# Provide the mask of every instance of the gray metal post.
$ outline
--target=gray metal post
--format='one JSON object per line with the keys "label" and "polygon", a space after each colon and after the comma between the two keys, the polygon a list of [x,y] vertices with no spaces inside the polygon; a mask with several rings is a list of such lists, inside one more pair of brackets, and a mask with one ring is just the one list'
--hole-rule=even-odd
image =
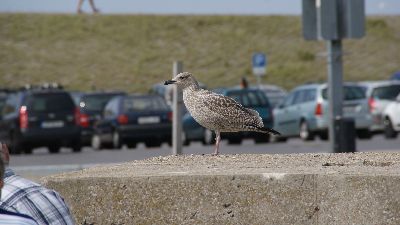
{"label": "gray metal post", "polygon": [[342,66],[342,47],[341,40],[331,40],[327,42],[328,54],[327,60],[328,62],[328,88],[329,110],[329,118],[331,122],[329,126],[329,137],[332,151],[336,152],[340,151],[340,134],[341,130],[340,125],[340,121],[342,118],[342,108],[343,94],[342,75],[343,71]]}
{"label": "gray metal post", "polygon": [[[172,154],[175,155],[182,154],[182,109],[183,101],[182,90],[175,85],[173,85],[173,125],[172,146]],[[175,61],[173,64],[173,77],[182,72],[183,72],[183,63],[180,61]]]}
{"label": "gray metal post", "polygon": [[260,75],[256,75],[257,79],[257,85],[259,89],[261,85],[261,76]]}

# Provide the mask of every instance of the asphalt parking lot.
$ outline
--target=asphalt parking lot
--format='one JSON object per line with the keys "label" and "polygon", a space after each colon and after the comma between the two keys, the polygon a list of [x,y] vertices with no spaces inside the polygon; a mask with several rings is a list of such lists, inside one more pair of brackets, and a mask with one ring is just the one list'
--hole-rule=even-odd
{"label": "asphalt parking lot", "polygon": [[[163,155],[163,156],[171,154],[171,147],[165,144],[158,148],[146,148],[143,144],[139,144],[136,149],[106,150],[96,151],[88,147],[84,148],[82,152],[78,153],[74,153],[69,149],[63,148],[59,154],[49,154],[46,148],[35,149],[32,155],[12,155],[10,166],[23,175],[29,175],[40,176],[67,171],[77,170],[100,164],[111,164],[143,159]],[[299,139],[290,139],[285,143],[278,143],[256,144],[251,140],[246,140],[240,145],[229,145],[223,140],[220,149],[222,154],[239,154],[243,153],[258,154],[276,154],[299,153],[315,153],[317,152],[326,153],[330,152],[329,142],[319,140],[308,142],[304,142]],[[357,140],[357,151],[400,151],[400,138],[389,140],[385,139],[382,135],[376,135],[370,140]],[[183,154],[212,154],[214,146],[205,146],[198,142],[194,142],[190,146],[184,147]]]}

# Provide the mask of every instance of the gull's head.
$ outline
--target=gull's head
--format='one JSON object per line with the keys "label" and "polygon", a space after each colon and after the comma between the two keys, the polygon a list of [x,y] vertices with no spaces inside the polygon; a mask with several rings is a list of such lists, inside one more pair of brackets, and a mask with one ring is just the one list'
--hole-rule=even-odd
{"label": "gull's head", "polygon": [[191,73],[187,72],[184,72],[177,75],[171,80],[169,80],[165,81],[164,85],[175,84],[179,87],[183,89],[187,87],[193,86],[198,87],[198,84],[194,77]]}

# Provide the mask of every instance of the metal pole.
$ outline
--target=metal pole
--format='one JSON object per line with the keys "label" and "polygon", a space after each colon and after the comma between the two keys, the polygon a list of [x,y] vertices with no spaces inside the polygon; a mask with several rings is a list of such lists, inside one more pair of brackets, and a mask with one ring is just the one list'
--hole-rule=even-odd
{"label": "metal pole", "polygon": [[[183,101],[182,90],[180,89],[175,85],[173,85],[173,122],[172,149],[172,153],[173,155],[177,155],[182,154],[182,109]],[[180,61],[175,61],[173,64],[173,77],[182,72],[183,72],[183,63]]]}
{"label": "metal pole", "polygon": [[257,85],[259,89],[261,85],[261,75],[256,75],[257,79]]}
{"label": "metal pole", "polygon": [[340,122],[342,118],[343,87],[342,82],[343,82],[342,55],[342,47],[341,40],[331,40],[327,42],[328,54],[328,88],[329,110],[329,119],[331,122],[329,126],[329,136],[331,148],[333,152],[340,152],[340,135],[341,129]]}

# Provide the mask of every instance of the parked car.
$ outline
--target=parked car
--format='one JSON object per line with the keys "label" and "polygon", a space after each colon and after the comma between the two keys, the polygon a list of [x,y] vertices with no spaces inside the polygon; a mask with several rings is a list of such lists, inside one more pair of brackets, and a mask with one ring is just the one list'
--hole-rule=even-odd
{"label": "parked car", "polygon": [[172,129],[172,112],[170,108],[162,97],[155,95],[126,95],[115,97],[108,102],[104,110],[103,118],[96,122],[94,129],[95,131],[92,138],[92,147],[95,149],[101,149],[107,147],[120,148],[125,144],[130,148],[134,148],[138,142],[144,142],[147,147],[158,147],[164,142],[171,143]]}
{"label": "parked car", "polygon": [[365,94],[368,99],[370,112],[372,116],[373,123],[370,129],[372,132],[377,133],[384,131],[384,122],[383,113],[387,105],[392,102],[395,101],[396,97],[400,92],[400,81],[390,80],[385,80],[381,81],[377,81],[359,82],[365,89]]}
{"label": "parked car", "polygon": [[33,89],[24,90],[8,95],[4,106],[1,113],[0,128],[0,140],[9,145],[11,153],[18,154],[22,152],[30,154],[35,147],[47,147],[51,153],[55,153],[59,151],[61,146],[72,147],[73,151],[77,152],[81,150],[79,138],[79,128],[77,125],[77,111],[72,99],[68,92],[62,90],[50,88],[42,89],[33,88]]}
{"label": "parked car", "polygon": [[275,108],[278,104],[284,100],[287,95],[287,91],[286,91],[282,88],[278,86],[272,85],[260,85],[258,88],[265,93],[266,97],[267,96],[270,103],[273,108]]}
{"label": "parked car", "polygon": [[0,112],[1,112],[4,106],[7,99],[7,96],[9,95],[5,94],[0,94]]}
{"label": "parked car", "polygon": [[97,120],[101,119],[102,114],[105,107],[109,100],[117,96],[126,95],[126,93],[119,91],[106,91],[104,92],[77,93],[76,92],[71,94],[75,100],[75,104],[76,103],[79,110],[79,124],[81,128],[81,144],[84,146],[90,146],[93,133],[93,125]]}
{"label": "parked car", "polygon": [[392,80],[400,80],[400,71],[396,71],[390,78]]}
{"label": "parked car", "polygon": [[[279,140],[285,141],[289,137],[299,137],[305,141],[313,140],[317,134],[323,140],[328,140],[328,128],[329,124],[328,109],[328,97],[326,84],[306,84],[298,87],[291,91],[283,102],[278,107],[274,109],[274,129],[280,131],[282,135]],[[356,84],[350,83],[344,83],[343,115],[346,117],[354,118],[356,131],[359,138],[367,139],[371,137],[369,128],[372,124],[371,114],[369,112],[368,102],[362,87]]]}
{"label": "parked car", "polygon": [[[232,88],[225,88],[215,89],[214,91],[221,94],[228,96],[234,99],[240,103],[245,107],[254,109],[258,112],[263,120],[265,126],[272,127],[273,125],[272,108],[269,103],[268,99],[263,92],[257,89],[249,88],[242,89],[240,88],[234,87]],[[200,141],[204,144],[210,144],[214,143],[215,135],[216,134],[198,124],[188,112],[183,118],[183,142],[186,146],[192,141]],[[233,133],[222,133],[221,136],[222,139],[227,139],[229,144],[240,144],[244,138],[250,138],[254,139],[256,143],[263,143],[269,141],[269,136],[268,134],[253,132],[237,132]]]}
{"label": "parked car", "polygon": [[396,100],[388,104],[383,113],[384,127],[384,136],[389,139],[396,138],[398,134],[400,131],[400,93],[396,98]]}
{"label": "parked car", "polygon": [[[262,91],[266,96],[268,99],[269,103],[273,108],[277,106],[277,105],[284,100],[287,95],[287,91],[280,87],[275,85],[263,84],[261,85],[253,85],[249,87],[253,89],[258,89]],[[237,88],[242,88],[241,84],[234,87]]]}

